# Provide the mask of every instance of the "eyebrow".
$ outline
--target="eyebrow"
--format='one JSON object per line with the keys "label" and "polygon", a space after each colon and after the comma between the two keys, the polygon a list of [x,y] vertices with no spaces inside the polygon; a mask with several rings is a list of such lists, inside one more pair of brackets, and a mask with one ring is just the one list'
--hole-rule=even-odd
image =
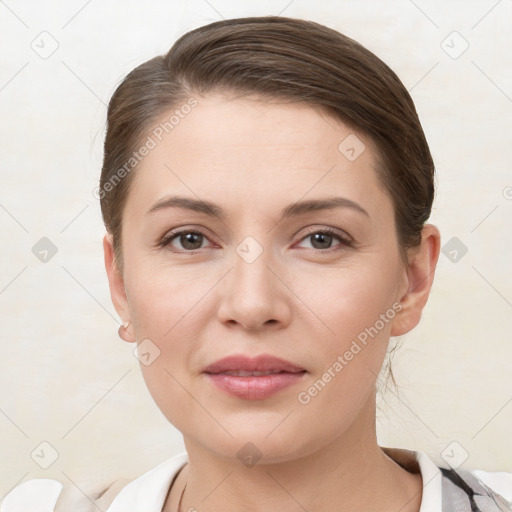
{"label": "eyebrow", "polygon": [[[368,212],[357,203],[349,199],[341,197],[328,197],[330,198],[300,201],[289,205],[284,208],[281,213],[281,220],[294,216],[300,215],[314,211],[334,209],[340,207],[353,209],[369,217]],[[173,207],[185,209],[211,216],[222,220],[226,218],[226,215],[222,208],[212,202],[180,196],[167,196],[156,202],[147,213],[148,214],[164,209]]]}

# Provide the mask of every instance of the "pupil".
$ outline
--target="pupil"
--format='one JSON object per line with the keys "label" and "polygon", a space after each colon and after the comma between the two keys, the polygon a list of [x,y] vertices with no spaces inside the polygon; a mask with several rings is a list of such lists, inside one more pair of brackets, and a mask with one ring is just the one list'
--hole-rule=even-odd
{"label": "pupil", "polygon": [[[326,247],[324,247],[327,240],[327,247],[328,248],[332,239],[332,235],[320,233],[317,233],[313,235],[313,246],[317,248],[315,245],[315,242],[320,242],[321,247],[319,248],[326,248]],[[321,246],[323,242],[324,246]]]}
{"label": "pupil", "polygon": [[181,236],[181,241],[184,248],[191,249],[195,249],[200,248],[201,244],[202,243],[199,243],[199,247],[195,246],[195,243],[197,243],[197,239],[202,236],[203,235],[201,235],[197,233],[188,233],[186,234]]}

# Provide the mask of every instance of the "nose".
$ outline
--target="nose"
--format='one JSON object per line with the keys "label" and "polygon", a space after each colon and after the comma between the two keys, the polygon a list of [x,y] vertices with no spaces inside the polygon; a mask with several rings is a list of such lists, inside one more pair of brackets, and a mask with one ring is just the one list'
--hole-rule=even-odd
{"label": "nose", "polygon": [[222,281],[219,291],[220,295],[219,307],[217,313],[219,320],[225,324],[238,325],[247,330],[280,329],[289,324],[291,316],[291,305],[292,293],[286,285],[286,275],[282,275],[279,264],[271,257],[270,251],[264,251],[253,261],[241,251],[235,253],[232,260],[234,265],[231,270]]}

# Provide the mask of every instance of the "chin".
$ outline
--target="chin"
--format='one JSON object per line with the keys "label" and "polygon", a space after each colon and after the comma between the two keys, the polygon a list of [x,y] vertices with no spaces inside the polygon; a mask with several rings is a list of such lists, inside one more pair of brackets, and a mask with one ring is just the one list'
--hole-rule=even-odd
{"label": "chin", "polygon": [[[187,451],[200,445],[202,450],[206,450],[214,454],[218,457],[232,461],[237,460],[248,467],[258,464],[272,464],[290,462],[309,455],[322,448],[326,441],[326,437],[320,432],[316,432],[313,421],[306,422],[298,416],[292,420],[297,411],[293,412],[287,417],[292,408],[277,412],[259,411],[237,412],[228,417],[223,417],[222,424],[229,434],[222,427],[213,428],[211,422],[205,424],[198,430],[197,425],[188,424],[189,429],[183,425],[177,425],[183,434]],[[222,417],[217,415],[212,411],[213,415],[218,418]],[[308,428],[303,428],[306,423]]]}

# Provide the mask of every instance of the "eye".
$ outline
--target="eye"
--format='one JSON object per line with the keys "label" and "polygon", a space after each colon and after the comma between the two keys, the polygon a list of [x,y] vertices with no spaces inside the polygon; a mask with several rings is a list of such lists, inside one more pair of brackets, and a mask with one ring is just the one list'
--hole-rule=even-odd
{"label": "eye", "polygon": [[322,252],[326,252],[330,250],[338,250],[332,247],[333,240],[339,240],[341,247],[352,247],[352,239],[348,235],[340,233],[330,228],[323,228],[322,230],[318,229],[307,234],[302,240],[311,239],[311,244],[313,249],[319,250]]}
{"label": "eye", "polygon": [[[209,240],[207,236],[199,230],[178,230],[167,233],[158,244],[160,248],[171,247],[173,252],[179,252],[192,253],[206,247],[203,243]],[[311,239],[311,249],[323,252],[328,252],[338,250],[344,247],[353,247],[353,241],[348,235],[340,233],[332,228],[322,228],[311,232],[301,239],[301,241]],[[332,247],[333,240],[338,240],[341,247]]]}
{"label": "eye", "polygon": [[[203,242],[209,239],[201,232],[196,230],[182,230],[180,231],[174,231],[165,235],[161,242],[159,244],[160,247],[164,247],[171,246],[184,252],[191,252],[203,248]],[[179,243],[182,247],[176,247],[173,242]]]}

